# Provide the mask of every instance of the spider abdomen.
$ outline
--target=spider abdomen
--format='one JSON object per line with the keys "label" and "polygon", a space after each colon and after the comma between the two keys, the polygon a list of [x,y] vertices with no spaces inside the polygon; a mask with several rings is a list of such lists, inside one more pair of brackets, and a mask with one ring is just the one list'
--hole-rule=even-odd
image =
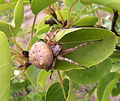
{"label": "spider abdomen", "polygon": [[53,54],[51,49],[48,45],[43,42],[36,42],[31,48],[30,52],[29,53],[29,59],[32,64],[38,68],[42,69],[46,69],[46,71],[51,64],[52,64],[53,60]]}

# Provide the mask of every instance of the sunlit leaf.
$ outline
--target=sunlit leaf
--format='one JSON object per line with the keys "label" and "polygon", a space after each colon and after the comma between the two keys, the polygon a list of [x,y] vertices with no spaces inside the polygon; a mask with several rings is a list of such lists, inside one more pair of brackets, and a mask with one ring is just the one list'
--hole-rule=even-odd
{"label": "sunlit leaf", "polygon": [[10,71],[12,71],[10,63],[10,52],[9,47],[8,40],[6,36],[3,32],[0,32],[0,93],[1,91],[0,96],[0,101],[9,101],[9,95],[10,81],[10,77],[12,72]]}
{"label": "sunlit leaf", "polygon": [[118,0],[80,0],[81,2],[85,4],[89,4],[94,3],[102,5],[107,6],[114,9],[119,10],[120,10],[120,6],[118,5],[120,5],[120,1]]}

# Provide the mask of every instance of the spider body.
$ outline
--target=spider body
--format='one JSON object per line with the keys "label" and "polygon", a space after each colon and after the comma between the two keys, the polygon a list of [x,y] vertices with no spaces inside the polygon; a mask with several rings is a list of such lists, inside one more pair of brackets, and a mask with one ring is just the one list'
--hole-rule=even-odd
{"label": "spider body", "polygon": [[53,54],[51,49],[48,45],[43,42],[36,42],[31,48],[31,49],[29,53],[29,58],[30,62],[38,68],[41,69],[46,69],[47,70],[49,66],[50,66],[53,61]]}

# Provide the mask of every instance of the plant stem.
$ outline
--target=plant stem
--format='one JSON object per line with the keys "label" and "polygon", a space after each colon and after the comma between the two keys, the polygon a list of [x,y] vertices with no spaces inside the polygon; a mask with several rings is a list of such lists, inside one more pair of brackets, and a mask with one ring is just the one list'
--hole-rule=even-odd
{"label": "plant stem", "polygon": [[111,27],[111,31],[115,33],[115,35],[120,37],[119,33],[118,35],[116,29],[115,28],[116,22],[118,18],[118,10],[113,10],[114,12],[112,23]]}
{"label": "plant stem", "polygon": [[60,17],[62,22],[62,24],[64,24],[64,20],[62,15],[58,7],[57,6],[56,4],[55,6]]}
{"label": "plant stem", "polygon": [[66,101],[67,98],[66,97],[63,84],[62,79],[62,77],[59,71],[58,72],[57,70],[60,81],[61,86],[64,97],[65,101]]}
{"label": "plant stem", "polygon": [[69,27],[69,23],[72,15],[73,9],[73,8],[75,4],[78,0],[74,0],[74,1],[71,6],[69,12],[68,16],[67,23],[66,27]]}
{"label": "plant stem", "polygon": [[22,53],[23,49],[16,43],[16,39],[14,35],[10,25],[9,24],[9,28],[13,38],[13,40],[9,38],[9,40],[15,44],[17,50],[17,47]]}
{"label": "plant stem", "polygon": [[75,22],[80,15],[88,6],[85,6],[77,15],[72,22],[71,22],[69,27],[72,27]]}
{"label": "plant stem", "polygon": [[47,10],[46,8],[45,10],[50,17],[52,17],[52,18],[59,26],[63,27],[63,25],[62,24],[58,22],[58,20],[54,18],[49,10],[51,9]]}
{"label": "plant stem", "polygon": [[29,40],[31,40],[29,50],[30,50],[32,46],[32,42],[34,30],[36,20],[37,16],[36,14],[33,21],[33,22],[31,35],[31,39]]}

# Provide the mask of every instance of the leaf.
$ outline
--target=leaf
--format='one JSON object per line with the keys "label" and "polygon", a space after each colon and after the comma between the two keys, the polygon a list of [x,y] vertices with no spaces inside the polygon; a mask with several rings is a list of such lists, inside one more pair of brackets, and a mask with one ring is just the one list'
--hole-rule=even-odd
{"label": "leaf", "polygon": [[99,82],[97,88],[97,98],[98,100],[96,101],[107,101],[110,99],[108,98],[112,90],[120,76],[120,74],[116,73],[109,73],[103,77]]}
{"label": "leaf", "polygon": [[18,0],[18,1],[15,8],[14,15],[14,20],[15,26],[15,30],[19,31],[20,28],[22,24],[24,15],[24,6],[22,0]]}
{"label": "leaf", "polygon": [[[77,12],[81,10],[84,6],[80,1],[81,0],[78,0],[74,6],[73,8],[74,9],[72,10]],[[75,0],[66,0],[64,1],[65,3],[65,7],[66,7],[70,8],[74,1]]]}
{"label": "leaf", "polygon": [[31,93],[27,95],[26,99],[28,99],[25,101],[43,101],[41,96],[37,93],[35,93],[31,92]]}
{"label": "leaf", "polygon": [[117,10],[120,10],[120,5],[119,7],[120,3],[120,0],[80,0],[81,2],[85,4],[89,4],[94,3],[106,6]]}
{"label": "leaf", "polygon": [[77,83],[84,84],[92,84],[96,82],[102,78],[105,74],[109,72],[112,66],[112,61],[111,63],[110,59],[106,59],[106,60],[99,64],[91,67],[88,69],[73,69],[69,71],[65,71],[65,74],[72,80]]}
{"label": "leaf", "polygon": [[56,0],[32,0],[31,7],[32,12],[36,15],[37,14],[42,10],[47,7],[56,2],[58,1]]}
{"label": "leaf", "polygon": [[118,62],[115,62],[112,66],[111,72],[115,72],[120,71],[120,61],[116,61]]}
{"label": "leaf", "polygon": [[120,93],[120,83],[116,83],[116,84],[113,89],[112,92],[112,96],[118,96]]}
{"label": "leaf", "polygon": [[26,74],[28,78],[34,87],[37,88],[37,81],[38,75],[40,71],[40,69],[36,68],[36,67],[32,65],[30,66],[29,67],[26,71]]}
{"label": "leaf", "polygon": [[36,36],[42,34],[43,33],[47,33],[48,31],[51,27],[52,26],[47,25],[44,23],[46,19],[47,20],[51,17],[47,16],[45,17],[44,17],[40,23],[38,25],[36,33]]}
{"label": "leaf", "polygon": [[12,83],[11,87],[11,91],[14,92],[21,90],[28,87],[30,84],[29,80],[24,80],[26,81],[20,82]]}
{"label": "leaf", "polygon": [[[61,86],[59,82],[55,82],[57,83],[53,83],[49,88],[46,95],[46,101],[65,101],[63,94]],[[70,85],[70,81],[68,79],[64,79],[63,81],[64,91],[65,89],[65,94],[67,98],[67,100],[66,101],[77,101],[76,97]]]}
{"label": "leaf", "polygon": [[[0,9],[1,7],[0,12],[0,13],[4,11],[9,10],[15,7],[17,3],[18,2],[12,2],[8,3],[0,4]],[[23,1],[24,5],[28,4],[30,2],[26,1]]]}
{"label": "leaf", "polygon": [[[4,32],[5,33],[7,37],[11,37],[12,35],[11,30],[10,32],[10,27],[8,26],[11,26],[7,23],[3,21],[0,21],[0,31]],[[13,28],[12,25],[11,27]]]}
{"label": "leaf", "polygon": [[85,17],[78,20],[73,24],[76,26],[93,26],[97,23],[98,19],[96,16],[88,16],[90,17]]}
{"label": "leaf", "polygon": [[10,61],[10,52],[9,47],[8,40],[6,36],[3,32],[0,32],[0,101],[9,101],[9,94],[10,82],[11,70],[12,72]]}
{"label": "leaf", "polygon": [[[58,32],[55,38],[56,41],[59,41],[63,48],[63,50],[70,48],[72,48],[83,43],[97,40],[102,40],[91,44],[87,45],[76,50],[67,54],[66,54],[62,56],[73,60],[74,61],[87,67],[90,67],[97,64],[101,62],[107,58],[112,54],[115,47],[116,38],[115,37],[114,33],[108,30],[96,28],[74,28],[72,29],[65,29]],[[77,68],[81,68],[82,67],[73,64],[67,63],[69,62],[60,61],[58,60],[55,67],[58,70],[68,70]]]}
{"label": "leaf", "polygon": [[42,88],[43,88],[46,80],[49,74],[50,74],[50,70],[49,72],[44,71],[46,70],[41,70],[38,76],[37,84],[39,85],[39,83]]}

